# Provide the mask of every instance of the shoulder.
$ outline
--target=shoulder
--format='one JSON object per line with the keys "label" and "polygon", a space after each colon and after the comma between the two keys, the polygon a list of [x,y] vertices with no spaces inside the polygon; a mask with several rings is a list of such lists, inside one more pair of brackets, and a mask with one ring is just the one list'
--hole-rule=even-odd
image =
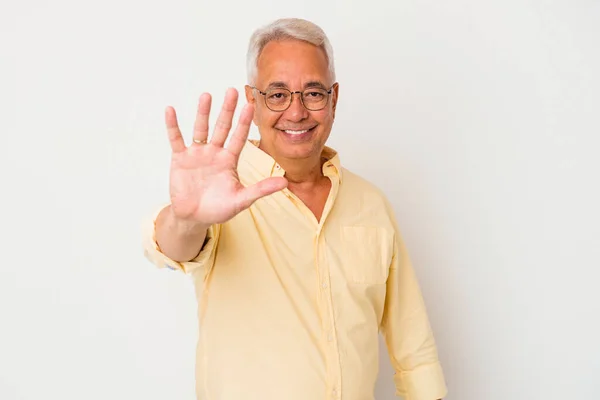
{"label": "shoulder", "polygon": [[340,203],[343,203],[347,212],[354,213],[368,219],[375,218],[376,220],[388,222],[395,219],[393,209],[387,196],[382,189],[366,178],[346,168],[342,167],[341,183],[339,193]]}
{"label": "shoulder", "polygon": [[366,178],[346,168],[342,167],[342,181],[341,188],[343,188],[345,192],[349,193],[369,199],[373,201],[388,202],[388,199],[382,189]]}

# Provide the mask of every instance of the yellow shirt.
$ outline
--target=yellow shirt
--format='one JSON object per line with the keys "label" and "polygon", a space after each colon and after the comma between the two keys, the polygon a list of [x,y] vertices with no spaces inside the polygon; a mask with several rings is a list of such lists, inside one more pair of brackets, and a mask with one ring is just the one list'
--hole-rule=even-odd
{"label": "yellow shirt", "polygon": [[[395,373],[396,394],[408,400],[436,400],[446,395],[446,388],[426,310],[419,286],[389,203],[381,192],[371,184],[341,166],[339,157],[333,149],[325,148],[324,155],[328,160],[323,166],[323,174],[331,179],[332,186],[320,223],[302,202],[287,189],[261,199],[226,223],[209,228],[206,245],[196,259],[189,262],[175,262],[162,254],[155,240],[153,223],[145,231],[145,254],[155,265],[182,271],[190,275],[195,285],[198,304],[199,333],[196,362],[196,391],[199,400],[314,400],[322,399],[363,400],[373,399],[378,369],[378,332],[384,336]],[[270,176],[282,176],[286,173],[269,155],[258,148],[255,141],[248,141],[243,149],[238,166],[240,181],[247,186]]]}

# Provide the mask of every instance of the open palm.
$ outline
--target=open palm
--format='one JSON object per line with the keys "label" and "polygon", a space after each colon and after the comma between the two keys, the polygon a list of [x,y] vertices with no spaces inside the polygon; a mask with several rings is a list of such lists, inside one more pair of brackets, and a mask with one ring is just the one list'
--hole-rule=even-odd
{"label": "open palm", "polygon": [[195,123],[192,144],[186,147],[178,125],[175,110],[171,107],[167,108],[165,117],[172,154],[170,174],[170,189],[171,207],[175,216],[182,220],[209,225],[225,222],[249,207],[258,199],[278,191],[286,187],[288,181],[282,177],[271,177],[248,187],[242,186],[237,173],[237,166],[240,154],[247,139],[254,112],[253,105],[247,103],[241,113],[239,121],[227,147],[223,147],[232,127],[232,121],[239,93],[234,89],[228,89],[224,103],[218,118],[212,138],[208,141],[208,122],[211,105],[211,95],[203,94],[200,99]]}

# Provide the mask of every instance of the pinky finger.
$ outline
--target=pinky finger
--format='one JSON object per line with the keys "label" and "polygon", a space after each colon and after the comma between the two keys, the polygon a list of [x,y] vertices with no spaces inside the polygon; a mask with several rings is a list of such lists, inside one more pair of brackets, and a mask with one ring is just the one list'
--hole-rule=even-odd
{"label": "pinky finger", "polygon": [[186,148],[182,135],[178,126],[177,117],[174,108],[169,106],[165,111],[165,120],[168,136],[169,141],[173,152],[176,153],[184,151]]}

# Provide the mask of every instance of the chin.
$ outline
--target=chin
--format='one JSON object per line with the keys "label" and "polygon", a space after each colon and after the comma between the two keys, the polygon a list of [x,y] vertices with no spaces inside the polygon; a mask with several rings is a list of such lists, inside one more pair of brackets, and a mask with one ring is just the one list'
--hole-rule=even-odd
{"label": "chin", "polygon": [[316,154],[312,147],[306,147],[302,149],[285,147],[279,149],[278,153],[283,157],[290,159],[306,159],[310,158]]}
{"label": "chin", "polygon": [[276,129],[275,131],[277,138],[274,144],[277,152],[283,157],[300,159],[309,158],[314,155],[319,149],[319,145],[320,141],[317,129],[313,128],[305,132],[295,133],[289,133]]}

